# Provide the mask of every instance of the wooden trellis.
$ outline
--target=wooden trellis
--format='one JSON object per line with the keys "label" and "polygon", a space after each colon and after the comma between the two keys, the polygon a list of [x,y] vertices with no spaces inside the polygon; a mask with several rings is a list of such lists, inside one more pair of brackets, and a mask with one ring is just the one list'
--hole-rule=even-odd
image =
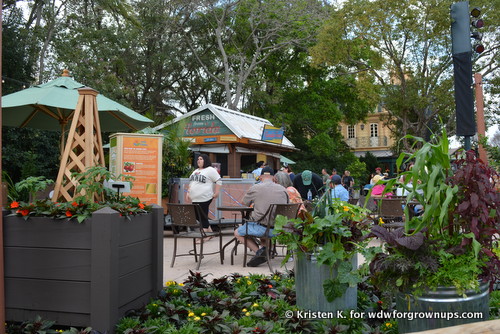
{"label": "wooden trellis", "polygon": [[[62,157],[58,176],[56,180],[52,201],[72,201],[75,197],[86,194],[77,192],[78,182],[72,177],[72,173],[76,172],[80,173],[93,166],[105,166],[104,156],[98,111],[96,99],[98,92],[91,88],[86,87],[78,89],[79,94],[80,94],[69,131],[68,136]],[[98,198],[93,199],[98,200]]]}

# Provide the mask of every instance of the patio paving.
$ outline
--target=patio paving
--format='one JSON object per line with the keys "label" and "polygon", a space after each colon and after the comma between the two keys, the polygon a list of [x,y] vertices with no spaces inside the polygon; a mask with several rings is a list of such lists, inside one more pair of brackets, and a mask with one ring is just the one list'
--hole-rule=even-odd
{"label": "patio paving", "polygon": [[[220,264],[220,258],[218,254],[206,255],[201,263],[200,269],[196,270],[197,263],[194,260],[194,256],[188,256],[176,257],[175,263],[173,268],[170,267],[173,251],[173,238],[170,231],[165,231],[164,236],[164,270],[163,274],[164,282],[171,281],[183,282],[189,275],[189,271],[198,272],[209,275],[205,279],[210,280],[235,273],[246,275],[252,273],[258,273],[267,275],[271,273],[266,263],[256,267],[243,267],[243,245],[239,244],[237,254],[234,258],[234,265],[232,265],[230,260],[232,247],[234,243],[225,249],[225,255],[224,264]],[[185,253],[192,249],[192,239],[178,239],[177,254]],[[204,253],[209,253],[218,251],[219,247],[218,239],[214,238],[208,242],[204,243]],[[281,267],[282,256],[271,260],[271,263],[274,269],[280,271],[286,271],[285,267]],[[223,245],[232,239],[231,235],[223,236]],[[247,262],[255,254],[249,250],[247,258]],[[285,266],[289,269],[293,269],[293,262],[290,262]]]}
{"label": "patio paving", "polygon": [[[251,274],[262,274],[267,275],[271,273],[266,263],[256,267],[243,267],[243,245],[239,245],[237,254],[234,260],[234,266],[230,262],[231,249],[233,244],[225,249],[225,257],[224,264],[220,264],[220,259],[218,254],[210,255],[205,256],[201,263],[200,269],[196,270],[197,263],[194,260],[194,256],[187,256],[177,257],[173,268],[170,267],[173,251],[173,239],[171,231],[164,231],[164,270],[163,274],[164,282],[171,281],[183,282],[189,275],[189,271],[200,272],[204,275],[207,274],[206,279],[210,280],[235,273],[244,275]],[[283,272],[290,269],[293,269],[294,265],[293,260],[289,262],[284,266],[281,266],[282,257],[277,257],[271,260],[273,269]],[[192,239],[178,239],[178,254],[188,252],[192,247]],[[204,253],[208,253],[218,251],[219,243],[215,238],[204,244]],[[231,240],[232,236],[226,235],[223,238],[223,244]],[[363,263],[364,259],[359,255],[358,262],[359,264]],[[247,261],[253,256],[253,252],[249,251]],[[372,245],[379,245],[379,241],[373,241]]]}

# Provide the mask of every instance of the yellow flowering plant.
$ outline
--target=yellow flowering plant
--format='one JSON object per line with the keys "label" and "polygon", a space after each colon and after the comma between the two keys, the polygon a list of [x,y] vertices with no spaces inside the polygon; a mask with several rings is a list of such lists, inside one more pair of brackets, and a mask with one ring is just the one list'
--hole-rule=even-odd
{"label": "yellow flowering plant", "polygon": [[363,248],[365,235],[369,233],[369,227],[373,222],[368,209],[332,198],[326,193],[319,201],[312,213],[305,213],[305,219],[288,219],[282,216],[277,216],[274,233],[278,242],[287,246],[289,253],[282,263],[286,263],[293,252],[298,251],[314,254],[320,264],[333,265],[338,259],[342,260]]}

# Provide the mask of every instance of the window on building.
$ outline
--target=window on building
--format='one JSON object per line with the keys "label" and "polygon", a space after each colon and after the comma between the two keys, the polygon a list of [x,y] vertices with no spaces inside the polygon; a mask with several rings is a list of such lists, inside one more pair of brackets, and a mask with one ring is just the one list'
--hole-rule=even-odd
{"label": "window on building", "polygon": [[348,125],[347,128],[348,135],[348,139],[355,138],[355,127],[352,125]]}
{"label": "window on building", "polygon": [[370,125],[370,136],[373,137],[378,137],[378,124],[374,123],[373,123],[371,124]]}

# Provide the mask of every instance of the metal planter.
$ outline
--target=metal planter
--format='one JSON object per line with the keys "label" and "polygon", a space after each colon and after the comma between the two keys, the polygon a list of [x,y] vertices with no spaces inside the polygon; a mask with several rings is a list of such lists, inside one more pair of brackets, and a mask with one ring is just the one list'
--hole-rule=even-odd
{"label": "metal planter", "polygon": [[489,316],[489,293],[488,284],[484,283],[480,287],[479,291],[470,290],[465,293],[466,297],[458,293],[454,287],[439,287],[434,291],[430,291],[418,297],[408,294],[398,294],[396,301],[396,305],[398,321],[398,326],[400,333],[408,333],[447,327],[488,320]]}
{"label": "metal planter", "polygon": [[[324,294],[323,286],[323,282],[328,279],[334,278],[338,275],[334,267],[330,267],[325,265],[320,265],[314,260],[314,256],[299,251],[295,255],[295,275],[296,297],[296,304],[301,308],[308,311],[316,311],[335,312],[339,310],[355,310],[357,307],[357,287],[348,288],[342,297],[336,299],[332,302],[328,302]],[[351,263],[353,268],[357,268],[357,256],[353,256]]]}

